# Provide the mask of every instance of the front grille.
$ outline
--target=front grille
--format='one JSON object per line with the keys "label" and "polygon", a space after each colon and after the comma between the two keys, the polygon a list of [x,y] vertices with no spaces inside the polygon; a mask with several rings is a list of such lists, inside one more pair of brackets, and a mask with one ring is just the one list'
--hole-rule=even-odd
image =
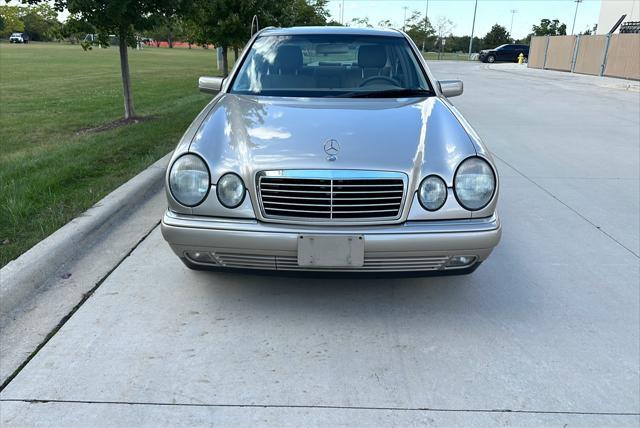
{"label": "front grille", "polygon": [[347,171],[316,171],[317,175],[327,177],[314,177],[312,172],[307,171],[303,174],[299,171],[279,171],[279,174],[265,174],[258,177],[258,192],[264,216],[268,218],[286,218],[336,221],[394,219],[399,217],[405,193],[406,181],[402,174],[374,172],[367,173],[358,171],[358,175]]}
{"label": "front grille", "polygon": [[216,266],[233,268],[279,270],[296,270],[331,271],[373,272],[378,271],[382,272],[415,271],[435,271],[444,269],[450,257],[445,255],[437,256],[408,256],[402,253],[392,253],[382,256],[372,253],[365,254],[363,267],[336,267],[326,268],[318,267],[312,268],[299,266],[296,255],[280,255],[216,252],[212,254]]}

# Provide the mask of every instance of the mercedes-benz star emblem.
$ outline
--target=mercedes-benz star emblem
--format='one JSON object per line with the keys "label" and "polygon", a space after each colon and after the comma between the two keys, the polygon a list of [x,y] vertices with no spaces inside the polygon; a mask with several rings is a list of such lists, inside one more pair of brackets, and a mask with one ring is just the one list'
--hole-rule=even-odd
{"label": "mercedes-benz star emblem", "polygon": [[330,139],[324,142],[324,150],[327,155],[327,160],[330,161],[335,161],[340,150],[340,146],[336,139]]}

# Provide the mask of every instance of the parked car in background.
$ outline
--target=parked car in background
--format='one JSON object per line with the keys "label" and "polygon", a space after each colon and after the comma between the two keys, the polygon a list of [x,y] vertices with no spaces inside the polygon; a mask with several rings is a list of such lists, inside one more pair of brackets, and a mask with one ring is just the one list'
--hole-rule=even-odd
{"label": "parked car in background", "polygon": [[189,127],[173,154],[166,176],[168,208],[162,221],[162,234],[178,257],[191,269],[227,268],[351,272],[414,271],[454,274],[470,273],[488,257],[501,238],[501,226],[496,212],[499,178],[490,152],[448,98],[463,94],[463,82],[456,80],[435,80],[413,40],[400,31],[342,27],[303,27],[283,29],[267,28],[256,34],[228,78],[201,77],[200,90],[217,95]]}
{"label": "parked car in background", "polygon": [[483,62],[492,63],[499,61],[508,62],[518,62],[518,56],[522,53],[525,59],[528,59],[529,46],[520,44],[504,44],[493,49],[479,51],[479,60]]}
{"label": "parked car in background", "polygon": [[9,38],[10,43],[27,43],[29,42],[29,38],[27,34],[23,33],[12,33]]}

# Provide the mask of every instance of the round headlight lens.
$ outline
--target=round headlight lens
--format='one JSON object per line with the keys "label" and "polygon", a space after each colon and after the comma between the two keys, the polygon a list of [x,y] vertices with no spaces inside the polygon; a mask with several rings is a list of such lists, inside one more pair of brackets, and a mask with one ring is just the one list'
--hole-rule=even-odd
{"label": "round headlight lens", "polygon": [[445,203],[447,196],[447,187],[445,182],[440,177],[432,175],[425,178],[422,182],[419,189],[418,196],[420,202],[423,207],[424,208],[429,211],[435,211],[441,208]]}
{"label": "round headlight lens", "polygon": [[169,184],[170,190],[174,198],[181,204],[187,206],[195,206],[201,203],[207,195],[210,187],[210,178],[208,169],[205,163],[199,156],[192,154],[187,154],[178,158],[174,163],[171,168],[169,176]]}
{"label": "round headlight lens", "polygon": [[494,173],[490,165],[483,159],[476,157],[471,157],[462,162],[457,171],[454,181],[454,189],[457,199],[464,208],[474,211],[484,208],[490,201],[493,196],[495,189],[496,181]]}
{"label": "round headlight lens", "polygon": [[236,208],[243,202],[246,190],[243,181],[239,176],[233,173],[227,173],[220,178],[216,186],[216,190],[218,198],[223,205],[228,208]]}

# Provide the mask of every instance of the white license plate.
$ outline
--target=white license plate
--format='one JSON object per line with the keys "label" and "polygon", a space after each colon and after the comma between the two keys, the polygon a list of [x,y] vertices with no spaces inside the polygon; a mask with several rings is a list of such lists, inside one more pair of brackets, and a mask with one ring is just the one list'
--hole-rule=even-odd
{"label": "white license plate", "polygon": [[342,235],[338,236],[324,235],[298,235],[298,265],[306,267],[362,267],[364,263],[364,237],[361,235]]}

